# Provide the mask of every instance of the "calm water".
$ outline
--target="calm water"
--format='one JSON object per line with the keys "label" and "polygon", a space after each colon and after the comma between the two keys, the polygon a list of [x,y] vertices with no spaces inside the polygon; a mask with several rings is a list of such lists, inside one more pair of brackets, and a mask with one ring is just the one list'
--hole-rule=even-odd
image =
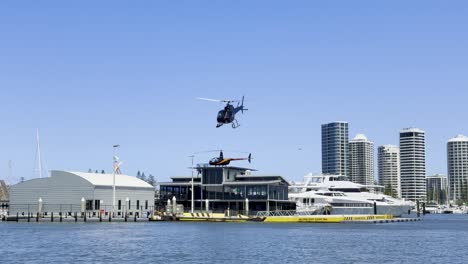
{"label": "calm water", "polygon": [[0,263],[118,263],[468,263],[468,215],[428,215],[423,222],[374,225],[360,224],[340,224],[334,225],[312,224],[214,223],[100,223],[92,224],[58,223],[50,224],[0,223]]}

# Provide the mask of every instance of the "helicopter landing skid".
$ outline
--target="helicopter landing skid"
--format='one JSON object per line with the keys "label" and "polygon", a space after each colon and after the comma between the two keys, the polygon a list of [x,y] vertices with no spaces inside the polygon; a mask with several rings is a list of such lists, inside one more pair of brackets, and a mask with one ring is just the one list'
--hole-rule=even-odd
{"label": "helicopter landing skid", "polygon": [[240,126],[240,125],[236,119],[232,122],[232,128],[235,129]]}

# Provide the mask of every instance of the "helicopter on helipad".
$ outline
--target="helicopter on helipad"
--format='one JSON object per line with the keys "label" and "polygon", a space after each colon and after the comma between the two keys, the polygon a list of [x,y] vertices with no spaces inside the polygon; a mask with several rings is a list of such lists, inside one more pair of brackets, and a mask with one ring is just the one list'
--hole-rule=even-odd
{"label": "helicopter on helipad", "polygon": [[[226,124],[232,124],[232,128],[236,128],[240,126],[238,122],[235,117],[236,115],[240,110],[241,114],[249,109],[244,108],[244,96],[243,96],[241,101],[235,100],[221,100],[206,98],[198,98],[196,99],[203,100],[217,102],[226,103],[226,105],[223,109],[218,112],[217,119],[218,125],[217,123],[216,128],[218,128]],[[237,106],[235,107],[230,103],[237,102]]]}

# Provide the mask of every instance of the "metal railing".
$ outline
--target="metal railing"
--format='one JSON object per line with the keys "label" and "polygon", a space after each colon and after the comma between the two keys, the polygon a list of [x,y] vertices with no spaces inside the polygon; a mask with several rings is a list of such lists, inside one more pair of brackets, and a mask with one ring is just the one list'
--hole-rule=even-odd
{"label": "metal railing", "polygon": [[296,216],[300,216],[317,215],[317,211],[319,210],[305,211],[299,211],[299,212],[295,210],[280,210],[276,211],[261,211],[257,212],[256,216],[257,218],[270,217],[277,217]]}
{"label": "metal railing", "polygon": [[[13,216],[19,215],[20,216],[35,215],[38,213],[43,216],[47,216],[51,214],[67,216],[71,216],[75,214],[81,215],[86,214],[87,217],[92,217],[109,216],[112,212],[112,206],[102,205],[98,208],[86,208],[79,204],[49,204],[43,203],[40,208],[37,204],[9,204],[8,213]],[[128,209],[122,206],[118,211],[117,209],[111,217],[123,217],[126,215],[130,216],[147,217],[147,215],[151,215],[154,209],[154,206],[149,206],[145,209],[144,205],[139,208],[134,208]]]}

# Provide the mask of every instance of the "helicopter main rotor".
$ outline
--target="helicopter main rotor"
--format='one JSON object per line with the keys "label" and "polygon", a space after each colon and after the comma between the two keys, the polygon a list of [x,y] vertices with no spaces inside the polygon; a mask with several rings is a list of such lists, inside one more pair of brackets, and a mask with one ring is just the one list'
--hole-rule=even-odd
{"label": "helicopter main rotor", "polygon": [[226,103],[229,104],[233,102],[239,102],[239,100],[222,100],[207,98],[198,98],[196,99],[202,100],[216,102]]}

